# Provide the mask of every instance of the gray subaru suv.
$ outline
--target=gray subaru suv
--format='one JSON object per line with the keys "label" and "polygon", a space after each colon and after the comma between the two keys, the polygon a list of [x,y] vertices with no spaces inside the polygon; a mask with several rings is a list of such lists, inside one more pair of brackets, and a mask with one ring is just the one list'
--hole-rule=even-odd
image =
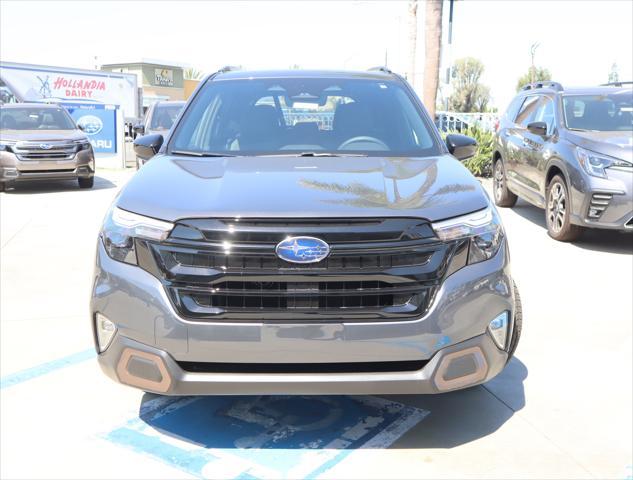
{"label": "gray subaru suv", "polygon": [[516,96],[501,119],[495,142],[493,160],[495,204],[502,207],[513,207],[518,196],[537,206],[545,209],[545,219],[549,235],[559,241],[572,241],[580,235],[584,227],[633,231],[633,89],[626,82],[588,88],[563,88],[558,82],[543,82],[528,85]]}
{"label": "gray subaru suv", "polygon": [[36,104],[19,103],[0,106],[0,192],[21,181],[28,180],[46,181],[51,180],[76,179],[80,188],[92,188],[94,183],[95,159],[92,146],[86,135],[63,107],[52,104]]}
{"label": "gray subaru suv", "polygon": [[104,372],[114,380],[147,391],[168,395],[211,394],[301,394],[438,393],[469,387],[489,380],[504,368],[516,348],[521,328],[521,306],[510,272],[508,248],[499,216],[481,185],[458,160],[472,156],[477,146],[472,138],[450,134],[444,143],[414,92],[402,78],[383,68],[364,72],[284,71],[251,72],[222,69],[202,82],[167,137],[148,135],[136,139],[135,152],[143,158],[154,157],[123,188],[106,215],[99,239],[91,302],[91,318],[98,360]]}

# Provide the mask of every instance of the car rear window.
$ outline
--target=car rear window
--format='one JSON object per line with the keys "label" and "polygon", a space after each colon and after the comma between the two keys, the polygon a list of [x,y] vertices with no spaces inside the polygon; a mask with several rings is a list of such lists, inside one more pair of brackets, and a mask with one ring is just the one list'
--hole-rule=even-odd
{"label": "car rear window", "polygon": [[72,130],[76,128],[75,124],[67,112],[62,108],[10,107],[12,108],[0,108],[0,128],[11,130]]}
{"label": "car rear window", "polygon": [[441,152],[432,135],[432,126],[418,108],[409,94],[398,82],[368,79],[284,78],[241,80],[235,79],[213,81],[204,86],[193,101],[173,135],[170,145],[172,150],[250,155],[301,152],[345,152],[369,155],[388,155],[427,156]]}

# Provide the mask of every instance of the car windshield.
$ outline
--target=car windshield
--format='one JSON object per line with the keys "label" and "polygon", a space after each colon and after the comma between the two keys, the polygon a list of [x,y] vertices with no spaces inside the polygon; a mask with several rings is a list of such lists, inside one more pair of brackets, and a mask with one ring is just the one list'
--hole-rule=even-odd
{"label": "car windshield", "polygon": [[174,133],[169,147],[171,152],[186,152],[191,154],[262,155],[288,154],[335,155],[357,154],[373,156],[426,156],[439,154],[440,150],[431,133],[431,127],[406,90],[398,82],[370,79],[272,78],[271,79],[219,80],[209,82],[196,96]]}
{"label": "car windshield", "polygon": [[633,92],[629,89],[611,94],[589,95],[567,95],[563,97],[563,102],[566,125],[568,129],[602,131],[631,131],[633,127]]}
{"label": "car windshield", "polygon": [[67,112],[62,108],[13,107],[9,108],[0,108],[0,128],[4,130],[72,130],[76,128],[75,124]]}
{"label": "car windshield", "polygon": [[167,105],[162,105],[158,104],[155,108],[153,112],[149,129],[154,130],[169,130],[172,126],[177,117],[185,104]]}

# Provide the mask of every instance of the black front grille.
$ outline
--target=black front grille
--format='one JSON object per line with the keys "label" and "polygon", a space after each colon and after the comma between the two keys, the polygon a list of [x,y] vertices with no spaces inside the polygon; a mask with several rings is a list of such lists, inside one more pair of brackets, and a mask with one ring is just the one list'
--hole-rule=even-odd
{"label": "black front grille", "polygon": [[[332,321],[360,321],[370,319],[398,319],[423,315],[427,310],[452,258],[463,259],[464,255],[452,255],[464,245],[440,243],[428,224],[422,220],[411,218],[336,220],[329,221],[305,220],[185,220],[178,223],[167,240],[161,243],[140,242],[139,247],[139,264],[162,279],[173,303],[182,316],[201,320]],[[289,236],[311,236],[320,238],[330,245],[330,255],[320,263],[296,264],[279,259],[275,253],[275,245]]]}
{"label": "black front grille", "polygon": [[401,266],[423,265],[429,261],[431,255],[428,251],[420,252],[413,251],[378,254],[347,254],[343,253],[331,256],[320,262],[311,264],[295,264],[282,260],[274,254],[274,250],[268,255],[263,254],[249,255],[201,252],[193,253],[189,251],[177,251],[166,249],[165,255],[171,256],[173,261],[184,266],[222,269],[251,270],[309,269],[314,270],[343,269],[349,268],[362,269],[391,268]]}
{"label": "black front grille", "polygon": [[416,283],[394,286],[388,282],[369,281],[283,282],[223,282],[214,285],[212,291],[205,289],[198,290],[190,287],[175,287],[171,289],[189,310],[194,310],[198,306],[208,309],[216,308],[219,312],[228,309],[234,312],[255,309],[259,311],[270,310],[317,310],[323,313],[330,313],[345,310],[349,311],[375,309],[379,310],[391,307],[414,310],[426,301],[429,289],[421,290]]}
{"label": "black front grille", "polygon": [[244,363],[187,362],[183,361],[176,362],[184,371],[195,373],[232,373],[255,374],[286,374],[355,373],[400,372],[421,370],[427,365],[428,359],[418,361],[397,361],[375,362],[353,362],[331,363],[258,363],[254,364]]}

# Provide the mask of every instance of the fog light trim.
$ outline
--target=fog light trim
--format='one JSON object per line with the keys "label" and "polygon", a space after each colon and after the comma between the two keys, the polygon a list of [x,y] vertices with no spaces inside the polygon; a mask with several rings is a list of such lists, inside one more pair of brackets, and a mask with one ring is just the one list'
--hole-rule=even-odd
{"label": "fog light trim", "polygon": [[117,327],[113,322],[103,315],[99,313],[96,313],[95,318],[95,329],[97,337],[99,352],[100,353],[104,352],[110,345],[117,331]]}
{"label": "fog light trim", "polygon": [[[434,376],[434,382],[439,391],[445,391],[457,389],[481,382],[485,379],[488,371],[488,365],[485,357],[480,347],[476,346],[447,354],[442,358]],[[446,379],[445,376],[453,360],[464,357],[472,354],[474,363],[476,366],[473,372],[463,376],[449,379]]]}
{"label": "fog light trim", "polygon": [[[171,385],[171,377],[162,358],[160,356],[150,353],[130,348],[125,348],[122,353],[118,363],[116,370],[120,382],[128,385],[137,387],[146,390],[164,393],[168,391]],[[159,382],[136,376],[128,371],[127,367],[130,360],[133,356],[153,362],[156,366],[161,374],[162,380]]]}
{"label": "fog light trim", "polygon": [[488,331],[494,342],[499,349],[505,350],[509,331],[509,327],[510,323],[509,320],[510,316],[508,311],[504,311],[492,320],[490,322],[488,326]]}

